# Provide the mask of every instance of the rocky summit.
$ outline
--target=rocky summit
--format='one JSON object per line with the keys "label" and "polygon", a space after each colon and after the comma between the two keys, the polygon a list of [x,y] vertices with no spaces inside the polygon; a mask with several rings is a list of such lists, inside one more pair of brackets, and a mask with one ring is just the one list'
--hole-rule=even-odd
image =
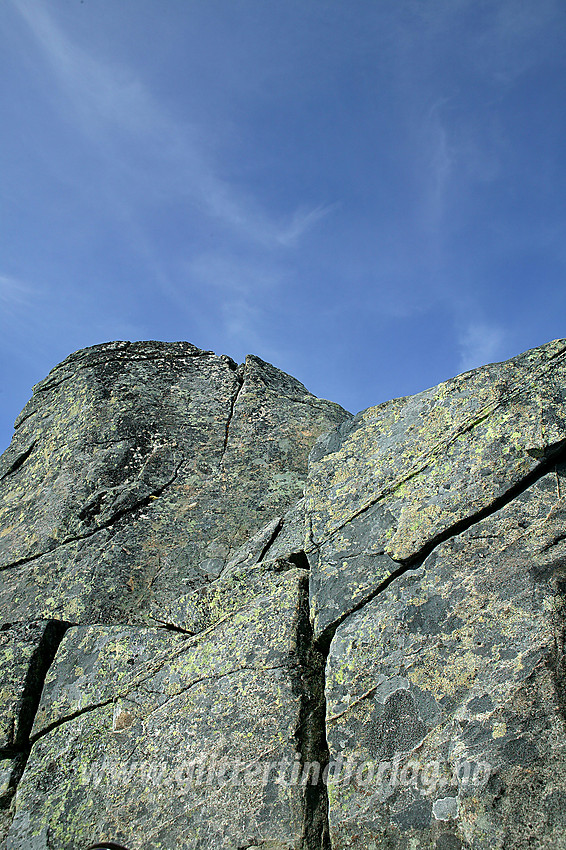
{"label": "rocky summit", "polygon": [[71,355],[34,388],[33,396],[16,421],[13,441],[0,460],[1,655],[0,714],[0,849],[5,850],[86,850],[92,845],[142,850],[534,850],[566,848],[566,345],[564,339],[457,377],[415,396],[395,399],[354,416],[253,355],[243,365],[186,343],[118,342],[95,346]]}

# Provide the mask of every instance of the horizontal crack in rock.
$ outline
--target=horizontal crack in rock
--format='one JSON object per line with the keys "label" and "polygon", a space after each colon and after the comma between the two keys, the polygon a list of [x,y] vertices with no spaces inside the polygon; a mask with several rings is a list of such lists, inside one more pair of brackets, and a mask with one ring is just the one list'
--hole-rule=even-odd
{"label": "horizontal crack in rock", "polygon": [[0,572],[20,566],[37,560],[46,555],[50,555],[60,548],[69,544],[90,538],[99,532],[110,528],[123,517],[132,513],[141,508],[146,507],[150,504],[164,492],[167,487],[174,483],[178,476],[179,471],[184,461],[183,457],[178,464],[169,480],[165,484],[149,493],[134,504],[116,512],[104,522],[99,524],[93,529],[81,535],[77,535],[66,538],[52,548],[31,556],[26,557],[0,567]]}

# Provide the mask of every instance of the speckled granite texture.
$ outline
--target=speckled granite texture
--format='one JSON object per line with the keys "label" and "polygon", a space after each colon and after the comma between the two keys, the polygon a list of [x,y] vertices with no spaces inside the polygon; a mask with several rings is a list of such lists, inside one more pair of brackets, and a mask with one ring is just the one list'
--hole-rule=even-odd
{"label": "speckled granite texture", "polygon": [[252,355],[241,365],[185,343],[110,343],[74,353],[38,385],[16,424],[14,440],[0,460],[1,631],[0,740],[0,847],[9,850],[83,850],[96,841],[112,840],[132,850],[466,850],[566,849],[566,608],[566,341],[556,341],[503,363],[482,367],[412,397],[393,400],[352,416],[337,405],[312,396],[299,382]]}

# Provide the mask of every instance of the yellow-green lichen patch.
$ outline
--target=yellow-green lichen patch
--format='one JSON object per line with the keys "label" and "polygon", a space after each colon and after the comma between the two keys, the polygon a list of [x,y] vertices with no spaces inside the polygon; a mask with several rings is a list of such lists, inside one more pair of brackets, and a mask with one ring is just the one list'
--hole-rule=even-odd
{"label": "yellow-green lichen patch", "polygon": [[[563,573],[562,500],[558,498],[555,472],[549,473],[498,512],[436,548],[420,569],[400,575],[390,586],[339,626],[330,647],[327,669],[327,725],[331,759],[351,760],[356,766],[372,763],[377,778],[370,784],[330,785],[330,818],[333,846],[364,848],[377,827],[391,832],[408,845],[435,841],[437,819],[417,816],[408,787],[387,785],[394,763],[417,776],[416,793],[429,801],[437,813],[444,812],[449,801],[455,812],[455,837],[486,849],[505,836],[524,835],[512,811],[496,802],[499,783],[515,783],[508,795],[556,839],[556,826],[543,825],[538,812],[547,805],[544,782],[557,792],[557,780],[548,772],[548,764],[563,765],[566,740],[556,704],[561,695],[553,683],[557,626],[562,608],[559,588]],[[522,790],[517,771],[530,771],[534,800]],[[405,811],[402,830],[395,812]]]}
{"label": "yellow-green lichen patch", "polygon": [[[552,344],[502,364],[493,364],[455,378],[413,397],[400,399],[363,411],[341,435],[340,429],[317,444],[312,455],[306,491],[307,510],[313,540],[320,553],[313,575],[314,601],[313,612],[318,632],[322,631],[378,589],[386,573],[395,571],[399,565],[418,560],[437,541],[511,496],[539,466],[545,454],[566,438],[566,411],[555,384],[566,379],[564,344]],[[552,422],[553,437],[549,443],[545,424]],[[332,584],[322,577],[330,564]],[[344,538],[349,539],[349,558],[345,558]],[[555,396],[549,411],[542,402]],[[354,555],[352,540],[359,549]]]}
{"label": "yellow-green lichen patch", "polygon": [[[213,810],[218,829],[239,840],[253,822],[257,835],[266,841],[295,843],[300,835],[303,813],[302,788],[274,782],[278,771],[290,770],[294,760],[301,706],[297,653],[297,620],[304,593],[305,574],[290,564],[282,572],[264,571],[261,587],[251,570],[246,593],[244,576],[234,576],[224,589],[226,594],[235,583],[241,585],[239,606],[194,637],[153,629],[96,626],[69,629],[47,677],[33,732],[35,742],[19,794],[13,832],[22,843],[48,826],[62,846],[76,844],[105,828],[127,844],[139,833],[153,846],[168,846],[170,828],[185,847],[199,847],[195,836],[209,825]],[[232,771],[241,764],[242,782],[215,776],[219,764]],[[43,775],[46,762],[52,765],[47,787]]]}

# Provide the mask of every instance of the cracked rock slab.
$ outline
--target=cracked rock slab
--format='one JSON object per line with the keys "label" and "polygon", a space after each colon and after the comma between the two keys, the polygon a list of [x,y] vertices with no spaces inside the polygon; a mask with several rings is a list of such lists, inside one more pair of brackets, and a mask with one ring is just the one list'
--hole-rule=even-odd
{"label": "cracked rock slab", "polygon": [[566,848],[564,812],[566,756],[564,681],[564,616],[566,597],[566,547],[564,543],[564,499],[557,494],[563,490],[566,468],[561,467],[536,483],[498,512],[438,547],[418,570],[408,570],[360,610],[341,622],[331,643],[327,671],[327,733],[332,764],[344,764],[329,785],[329,826],[334,850],[375,846],[395,850],[408,847],[501,848]]}
{"label": "cracked rock slab", "polygon": [[43,678],[65,629],[64,624],[51,622],[9,623],[0,629],[0,668],[2,672],[2,680],[0,686],[0,756],[19,753],[27,746],[29,735],[43,684]]}
{"label": "cracked rock slab", "polygon": [[4,849],[4,842],[11,819],[11,805],[13,796],[26,762],[30,744],[29,738],[46,673],[66,628],[61,622],[44,622],[16,623],[5,624],[0,630],[0,668],[2,672],[0,684],[0,848]]}
{"label": "cracked rock slab", "polygon": [[410,398],[399,398],[365,411],[318,441],[311,455],[305,498],[313,542],[320,553],[314,564],[311,587],[316,636],[335,626],[342,617],[370,596],[401,565],[411,565],[447,537],[462,530],[462,526],[501,506],[550,458],[563,450],[566,438],[566,342],[557,341],[502,363],[492,364],[464,374]]}
{"label": "cracked rock slab", "polygon": [[[57,850],[74,850],[96,840],[111,839],[136,850],[215,847],[258,846],[290,850],[300,845],[305,814],[302,787],[284,782],[295,761],[301,716],[301,688],[299,683],[297,634],[300,606],[306,606],[304,573],[290,565],[286,572],[265,574],[261,590],[252,582],[239,607],[229,609],[209,628],[194,638],[157,629],[98,626],[70,628],[48,674],[32,734],[33,748],[17,792],[15,817],[8,839],[8,850],[23,850],[46,835]],[[225,596],[228,603],[232,587],[225,586]]]}
{"label": "cracked rock slab", "polygon": [[[33,657],[37,653],[45,633],[46,623],[31,623],[27,624],[9,624],[0,630],[0,667],[2,671],[2,682],[0,686],[0,752],[8,753],[25,744],[35,709],[31,704],[32,694],[26,685]],[[26,729],[26,717],[28,722],[28,728]]]}
{"label": "cracked rock slab", "polygon": [[276,518],[264,526],[235,552],[233,556],[226,566],[225,572],[241,569],[243,566],[256,564],[266,559],[286,558],[290,555],[310,550],[306,526],[305,503],[303,497],[282,516]]}

